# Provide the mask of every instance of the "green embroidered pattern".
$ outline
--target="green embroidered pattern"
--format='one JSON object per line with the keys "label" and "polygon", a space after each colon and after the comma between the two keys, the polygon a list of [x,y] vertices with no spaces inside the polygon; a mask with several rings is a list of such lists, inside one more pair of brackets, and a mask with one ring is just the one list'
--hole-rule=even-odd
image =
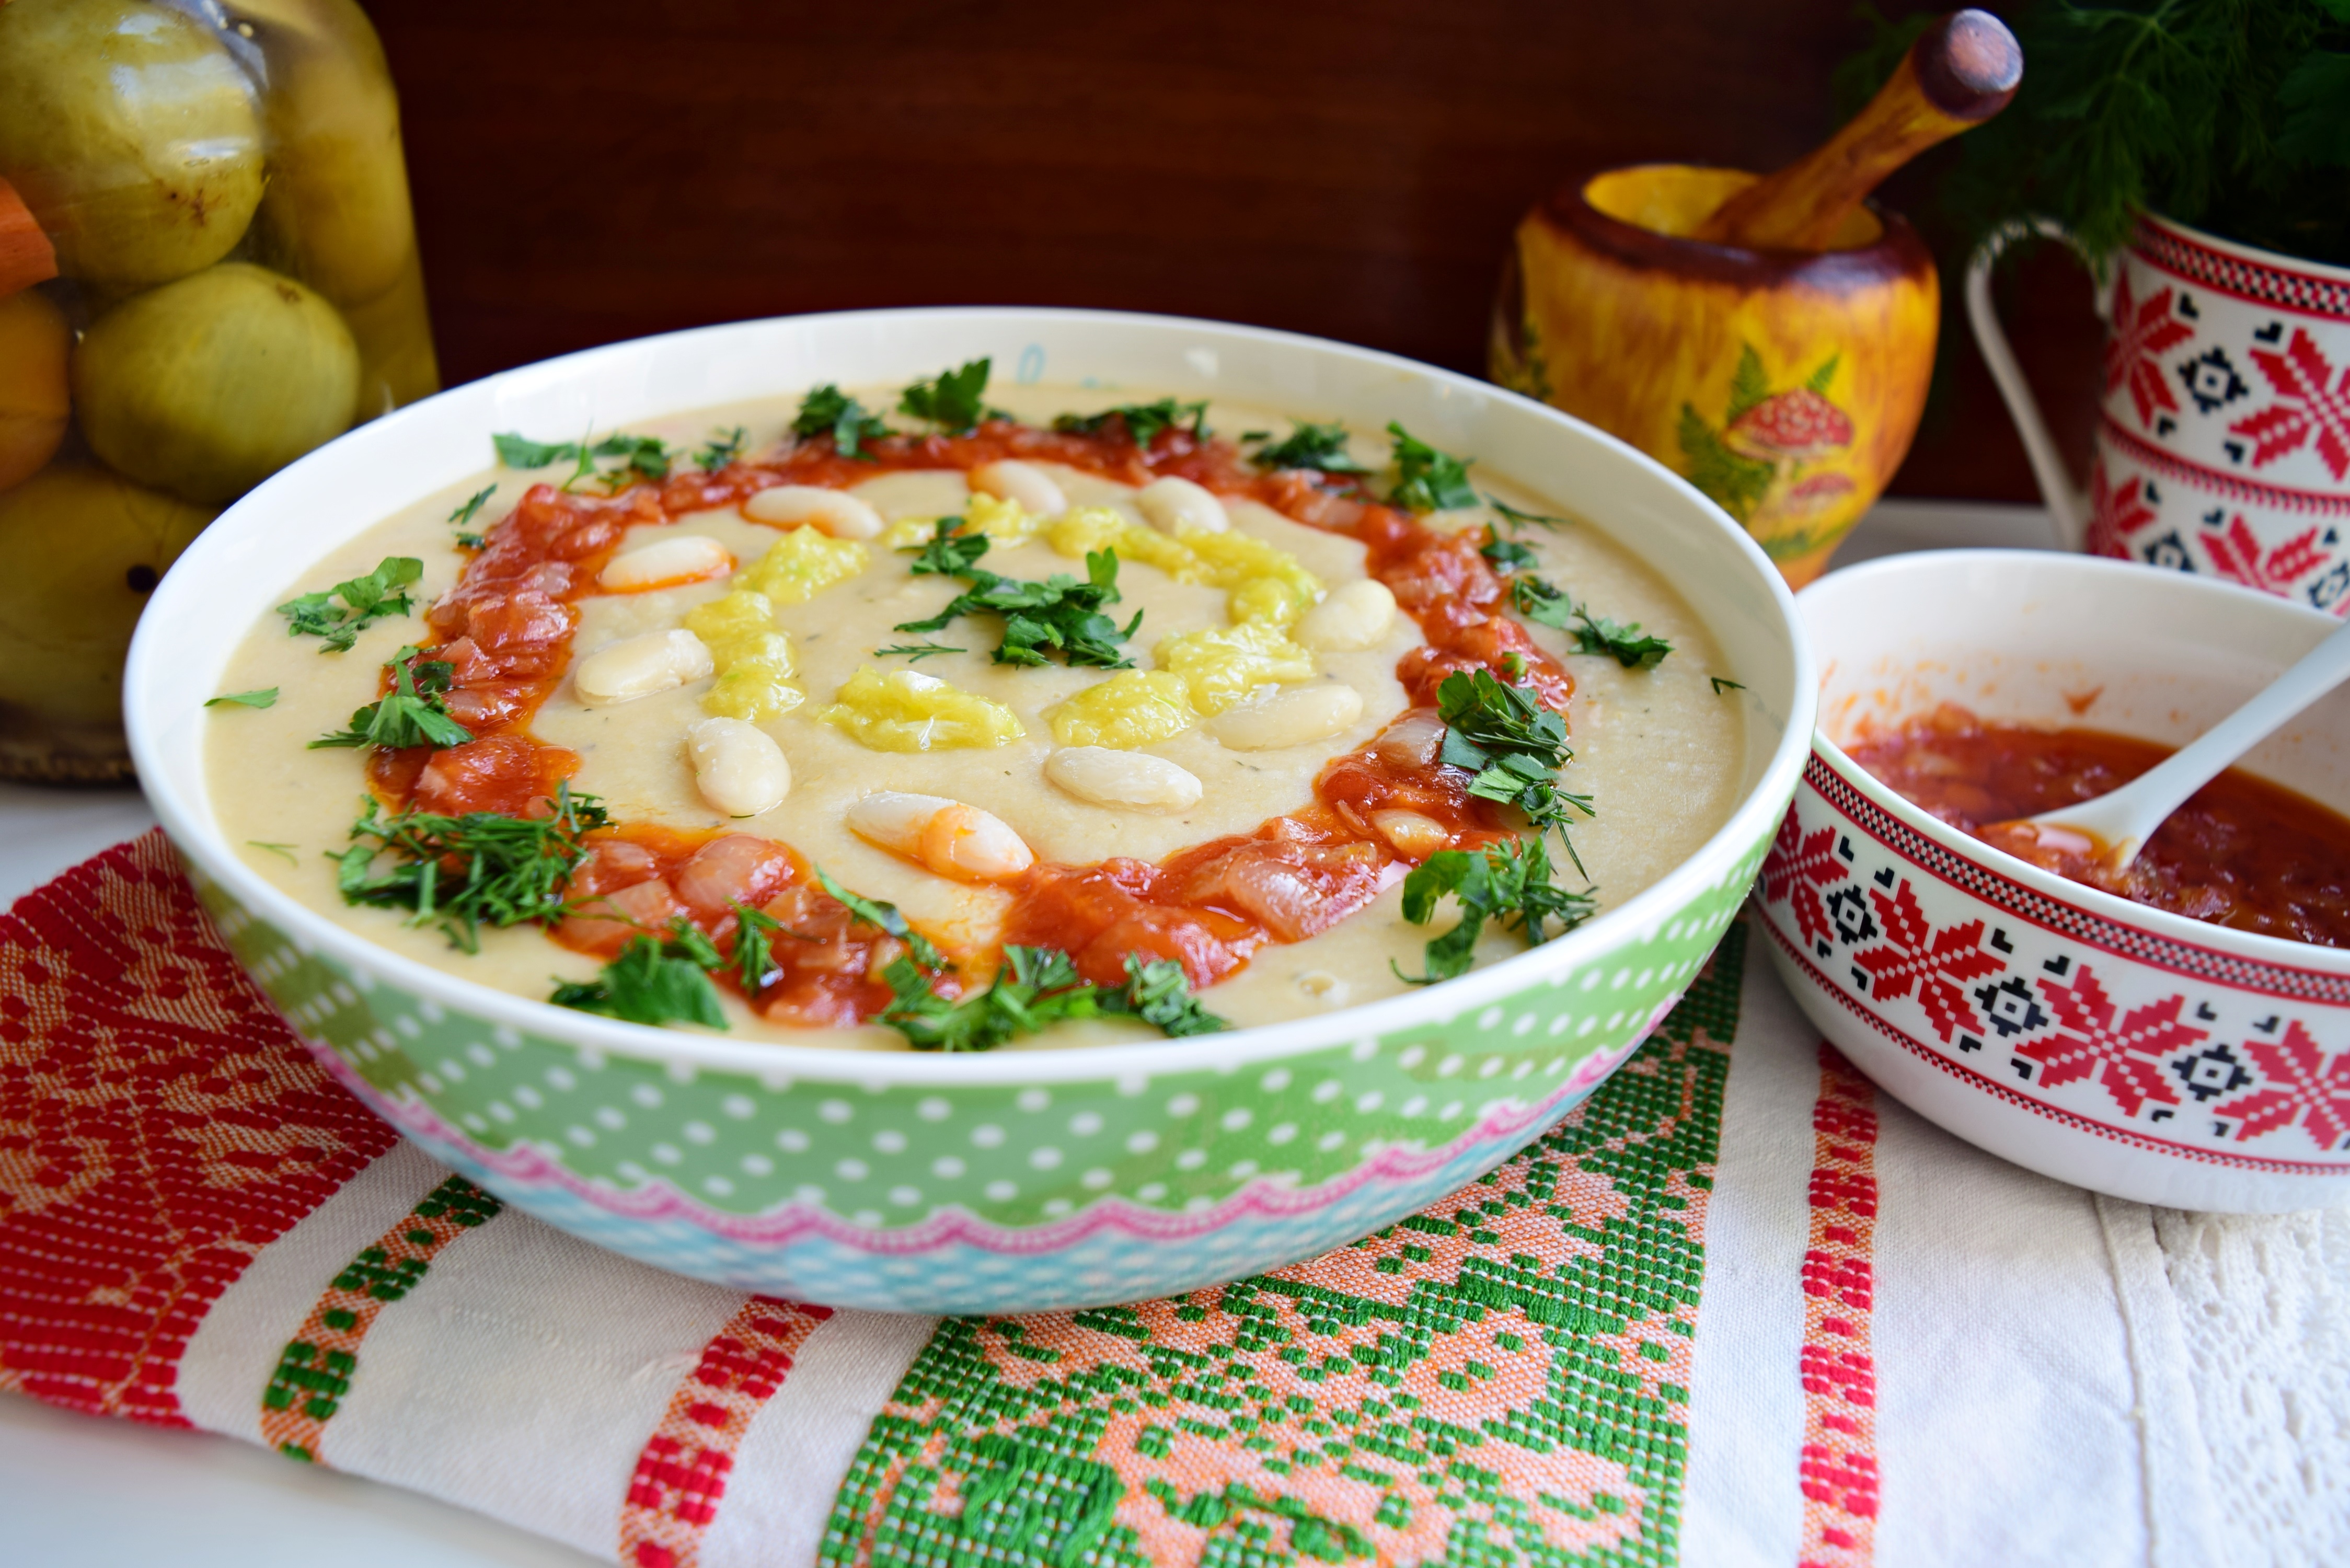
{"label": "green embroidered pattern", "polygon": [[1563,1125],[1506,1165],[1423,1213],[1309,1263],[1180,1299],[1021,1319],[952,1318],[941,1324],[872,1428],[839,1492],[819,1561],[920,1568],[983,1563],[1060,1568],[1192,1561],[1234,1567],[1406,1560],[1459,1565],[1677,1563],[1689,1368],[1702,1266],[1701,1228],[1738,1008],[1745,929],[1732,926],[1709,970],[1652,1039]]}
{"label": "green embroidered pattern", "polygon": [[432,1260],[454,1239],[483,1225],[501,1212],[504,1204],[460,1177],[451,1176],[419,1200],[393,1229],[358,1254],[335,1276],[282,1355],[261,1397],[261,1426],[265,1438],[285,1457],[317,1463],[325,1424],[337,1414],[357,1367],[359,1347],[385,1305],[403,1300],[428,1274]]}

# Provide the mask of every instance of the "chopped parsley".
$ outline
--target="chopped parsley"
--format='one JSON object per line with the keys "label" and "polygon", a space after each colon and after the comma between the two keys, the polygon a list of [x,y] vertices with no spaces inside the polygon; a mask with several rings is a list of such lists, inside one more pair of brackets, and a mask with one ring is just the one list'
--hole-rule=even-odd
{"label": "chopped parsley", "polygon": [[967,652],[966,649],[927,642],[909,645],[895,645],[874,649],[874,658],[899,656],[907,658],[910,663],[918,663],[923,659],[937,655]]}
{"label": "chopped parsley", "polygon": [[815,388],[803,400],[790,429],[797,436],[806,440],[827,433],[832,434],[837,456],[860,461],[874,461],[863,445],[882,439],[891,433],[881,419],[867,410],[858,400],[845,395],[836,384],[827,383]]}
{"label": "chopped parsley", "polygon": [[715,427],[694,457],[696,466],[706,472],[717,472],[740,459],[747,438],[746,428],[739,425],[733,427]]}
{"label": "chopped parsley", "polygon": [[1531,686],[1506,685],[1482,670],[1449,674],[1439,687],[1439,710],[1447,728],[1439,760],[1472,774],[1470,794],[1518,807],[1539,834],[1555,826],[1573,856],[1565,827],[1568,808],[1595,815],[1588,797],[1561,790],[1557,774],[1572,757],[1564,717],[1544,702]]}
{"label": "chopped parsley", "polygon": [[942,520],[938,534],[911,570],[954,576],[971,585],[934,617],[893,627],[903,633],[940,632],[960,616],[985,612],[1000,615],[1004,620],[1002,640],[992,657],[995,663],[1040,667],[1055,652],[1069,665],[1117,669],[1131,666],[1118,645],[1132,636],[1142,618],[1139,611],[1123,629],[1100,608],[1121,598],[1116,586],[1118,556],[1107,550],[1087,553],[1086,583],[1057,572],[1040,584],[1006,578],[975,566],[989,543],[983,535],[951,539]]}
{"label": "chopped parsley", "polygon": [[1513,607],[1528,619],[1561,629],[1567,629],[1575,608],[1571,597],[1545,579],[1529,572],[1512,577],[1509,582]]}
{"label": "chopped parsley", "polygon": [[1595,618],[1578,605],[1574,613],[1581,627],[1572,629],[1577,652],[1610,656],[1626,669],[1653,669],[1672,650],[1669,640],[1650,635],[1643,635],[1639,623],[1621,624],[1605,618]]}
{"label": "chopped parsley", "polygon": [[420,659],[420,649],[412,645],[402,647],[385,668],[392,673],[393,690],[374,702],[353,712],[347,731],[328,733],[308,743],[310,749],[369,745],[393,749],[428,744],[439,747],[460,745],[475,739],[472,732],[449,714],[442,696],[450,687],[454,667],[447,661]]}
{"label": "chopped parsley", "polygon": [[983,400],[991,370],[991,358],[981,358],[930,379],[915,381],[901,392],[898,410],[905,414],[933,423],[952,433],[968,433],[992,413]]}
{"label": "chopped parsley", "polygon": [[421,581],[422,562],[413,557],[384,557],[371,574],[338,584],[328,591],[301,595],[276,608],[289,620],[289,636],[314,635],[325,640],[321,651],[348,651],[354,645],[359,632],[376,620],[390,616],[413,614],[415,603],[405,590]]}
{"label": "chopped parsley", "polygon": [[678,935],[660,942],[649,936],[632,936],[618,958],[604,966],[595,981],[559,983],[548,1000],[556,1005],[653,1026],[684,1021],[724,1031],[728,1025],[715,988],[706,971],[716,951],[701,931],[681,920],[672,923],[682,929]]}
{"label": "chopped parsley", "polygon": [[[386,818],[371,797],[351,830],[352,845],[338,856],[338,889],[347,903],[404,909],[412,927],[438,921],[455,947],[477,952],[482,925],[502,928],[529,922],[551,924],[566,912],[564,893],[573,871],[588,852],[580,836],[608,820],[597,797],[573,794],[567,783],[558,785],[550,815],[528,819],[483,811],[456,815],[409,811]],[[378,872],[374,863],[389,854],[390,867]]]}
{"label": "chopped parsley", "polygon": [[1483,498],[1487,505],[1499,514],[1510,526],[1513,535],[1526,525],[1534,525],[1554,533],[1558,527],[1572,525],[1572,519],[1531,513],[1521,510],[1487,493]]}
{"label": "chopped parsley", "polygon": [[1390,504],[1419,514],[1475,505],[1479,498],[1465,476],[1470,462],[1445,453],[1409,435],[1399,422],[1389,421],[1387,429],[1394,442],[1393,452],[1399,480],[1388,498]]}
{"label": "chopped parsley", "polygon": [[1099,1002],[1105,1014],[1131,1016],[1158,1028],[1171,1038],[1225,1031],[1231,1027],[1230,1022],[1206,1010],[1191,990],[1181,963],[1168,959],[1145,962],[1139,954],[1130,952],[1124,962],[1129,979],[1124,987],[1103,992]]}
{"label": "chopped parsley", "polygon": [[[1426,943],[1423,975],[1407,976],[1389,961],[1399,978],[1414,984],[1428,984],[1457,977],[1471,968],[1476,943],[1488,921],[1522,932],[1533,946],[1572,929],[1596,911],[1593,894],[1574,892],[1556,887],[1542,837],[1500,842],[1474,851],[1447,850],[1438,852],[1405,877],[1402,910],[1412,924],[1427,924],[1443,895],[1458,897],[1461,913],[1458,924]],[[1557,932],[1545,929],[1555,921]]]}
{"label": "chopped parsley", "polygon": [[1259,444],[1251,460],[1268,470],[1300,469],[1341,474],[1359,474],[1368,471],[1347,453],[1348,433],[1341,422],[1317,423],[1296,421],[1290,435],[1278,442],[1272,441],[1270,431],[1244,432],[1243,441]]}
{"label": "chopped parsley", "polygon": [[847,890],[819,867],[815,873],[823,891],[847,908],[856,919],[880,930],[908,945],[913,963],[934,973],[946,968],[945,957],[934,944],[913,929],[893,904],[867,898]]}
{"label": "chopped parsley", "polygon": [[1069,956],[1059,949],[1013,945],[1004,948],[1004,961],[984,992],[951,1002],[932,991],[932,976],[904,958],[896,961],[883,972],[896,997],[878,1020],[898,1029],[918,1051],[983,1052],[1065,1021],[1106,1016],[1129,1017],[1154,1025],[1171,1037],[1212,1033],[1231,1027],[1226,1021],[1205,1010],[1190,990],[1180,964],[1170,961],[1144,961],[1135,953],[1125,961],[1128,980],[1123,986],[1106,988],[1085,983]]}
{"label": "chopped parsley", "polygon": [[1498,572],[1505,576],[1528,571],[1539,565],[1538,557],[1532,548],[1513,539],[1504,539],[1492,524],[1487,524],[1485,543],[1480,546],[1480,554]]}
{"label": "chopped parsley", "polygon": [[[551,443],[535,441],[511,431],[492,437],[501,462],[513,469],[538,470],[567,460],[575,462],[575,469],[563,486],[567,490],[584,478],[595,477],[615,485],[626,483],[632,474],[650,482],[668,478],[673,460],[666,442],[659,438],[617,432],[593,443],[585,441]],[[601,460],[619,459],[616,466],[605,469]]]}
{"label": "chopped parsley", "polygon": [[877,1020],[899,1030],[916,1050],[958,1053],[991,1050],[1021,1034],[1036,1033],[1055,1023],[1100,1015],[1099,992],[1083,982],[1068,955],[1058,949],[1012,945],[1004,948],[1004,961],[984,992],[953,1002],[934,992],[931,974],[903,957],[886,967],[884,976],[896,996]]}
{"label": "chopped parsley", "polygon": [[1060,414],[1053,421],[1053,429],[1067,433],[1099,434],[1114,421],[1121,422],[1136,447],[1148,448],[1163,430],[1187,426],[1193,439],[1205,441],[1210,433],[1203,421],[1209,403],[1205,400],[1184,402],[1169,396],[1147,404],[1120,405],[1092,415]]}
{"label": "chopped parsley", "polygon": [[1731,691],[1742,691],[1746,690],[1743,684],[1725,677],[1711,676],[1709,678],[1715,694],[1720,695]]}
{"label": "chopped parsley", "polygon": [[274,705],[279,694],[279,688],[273,687],[239,692],[222,694],[207,700],[202,706],[208,708],[233,704],[258,710],[266,710]]}
{"label": "chopped parsley", "polygon": [[978,559],[987,553],[991,542],[983,533],[959,536],[958,531],[965,524],[961,516],[940,518],[933,524],[933,538],[920,545],[901,547],[917,553],[909,569],[914,575],[960,576],[971,570]]}
{"label": "chopped parsley", "polygon": [[1573,652],[1613,657],[1626,669],[1654,669],[1672,649],[1669,639],[1643,633],[1639,623],[1624,624],[1591,615],[1588,609],[1547,580],[1524,568],[1536,564],[1531,551],[1514,542],[1499,539],[1489,525],[1488,542],[1480,552],[1500,570],[1516,572],[1507,579],[1513,607],[1527,619],[1569,632]]}

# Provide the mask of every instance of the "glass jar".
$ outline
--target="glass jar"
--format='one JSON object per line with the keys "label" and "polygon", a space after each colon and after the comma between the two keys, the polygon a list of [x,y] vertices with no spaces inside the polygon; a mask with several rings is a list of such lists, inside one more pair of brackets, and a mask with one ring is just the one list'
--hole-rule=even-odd
{"label": "glass jar", "polygon": [[348,428],[438,388],[392,88],[375,32],[353,0],[6,0],[0,4],[0,777],[56,783],[111,783],[130,777],[118,696],[127,646],[143,603],[179,553],[219,511],[276,470]]}

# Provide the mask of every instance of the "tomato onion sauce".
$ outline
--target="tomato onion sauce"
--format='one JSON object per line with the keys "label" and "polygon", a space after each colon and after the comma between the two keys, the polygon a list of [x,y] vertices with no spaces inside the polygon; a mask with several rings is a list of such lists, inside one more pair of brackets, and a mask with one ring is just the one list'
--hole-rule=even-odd
{"label": "tomato onion sauce", "polygon": [[[1494,804],[1469,795],[1467,774],[1438,763],[1437,690],[1448,674],[1478,669],[1527,687],[1564,715],[1575,686],[1572,675],[1502,611],[1507,589],[1480,554],[1475,530],[1448,535],[1367,497],[1357,480],[1305,471],[1258,472],[1229,443],[1170,427],[1139,447],[1116,420],[1097,432],[1066,432],[991,420],[966,436],[893,436],[866,444],[871,460],[841,458],[825,434],[771,456],[593,497],[537,484],[486,535],[455,587],[426,613],[438,642],[424,653],[453,667],[446,707],[477,738],[458,747],[378,750],[368,764],[370,786],[389,805],[444,814],[540,815],[579,756],[533,739],[528,725],[566,670],[581,599],[631,527],[736,504],[779,483],[849,487],[890,471],[968,469],[1004,457],[1057,462],[1136,486],[1171,475],[1263,504],[1295,521],[1363,542],[1367,573],[1386,584],[1425,637],[1396,671],[1415,705],[1367,744],[1325,765],[1308,805],[1240,835],[1193,845],[1156,864],[1116,857],[1087,867],[1038,864],[1015,886],[1001,940],[1064,949],[1091,983],[1122,984],[1128,955],[1179,961],[1195,988],[1237,971],[1262,945],[1299,941],[1341,922],[1436,850],[1491,844],[1513,832]],[[771,941],[771,973],[746,1000],[770,1023],[800,1027],[848,1026],[878,1014],[893,998],[879,975],[904,948],[823,892],[796,852],[765,838],[620,823],[595,830],[568,891],[574,911],[551,929],[565,947],[602,958],[681,916],[731,951],[737,904],[763,909],[784,928]],[[951,997],[984,982],[1001,956],[962,952],[940,990]]]}
{"label": "tomato onion sauce", "polygon": [[2158,829],[2126,871],[2116,874],[2094,854],[2049,846],[2028,830],[2000,826],[2100,795],[2128,783],[2171,754],[2171,748],[2090,729],[2043,730],[1984,722],[1961,709],[1947,704],[1929,716],[1845,748],[1858,765],[1901,795],[1952,826],[2066,877],[2159,909],[2247,931],[2331,947],[2350,947],[2350,820],[2301,794],[2231,768],[2198,792]]}

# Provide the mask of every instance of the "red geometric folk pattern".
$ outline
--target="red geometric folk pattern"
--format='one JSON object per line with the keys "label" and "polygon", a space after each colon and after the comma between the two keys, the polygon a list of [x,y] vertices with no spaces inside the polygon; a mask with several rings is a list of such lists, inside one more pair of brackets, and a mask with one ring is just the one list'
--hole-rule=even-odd
{"label": "red geometric folk pattern", "polygon": [[1803,936],[1812,941],[1826,940],[1831,933],[1830,923],[1818,889],[1843,879],[1848,873],[1835,853],[1835,830],[1824,827],[1805,838],[1792,807],[1781,826],[1762,872],[1766,898],[1773,901],[1789,899]]}
{"label": "red geometric folk pattern", "polygon": [[1996,1100],[2064,1126],[2130,1147],[2161,1152],[2194,1162],[2232,1168],[2296,1175],[2339,1173],[2339,1163],[2252,1157],[2177,1138],[2158,1137],[2134,1127],[2118,1126],[2074,1113],[1978,1071],[1947,1052],[1908,1033],[1863,1003],[1818,968],[1807,949],[1800,946],[1775,921],[1764,919],[1763,928],[1779,950],[1857,1020],[1923,1064],[1962,1081]]}
{"label": "red geometric folk pattern", "polygon": [[2266,550],[2241,514],[2236,514],[2223,530],[2199,535],[2217,575],[2266,592],[2286,594],[2300,578],[2332,560],[2331,551],[2320,541],[2324,530],[2317,524]]}
{"label": "red geometric folk pattern", "polygon": [[2104,459],[2100,455],[2095,462],[2091,477],[2092,524],[2088,549],[2094,554],[2126,556],[2121,541],[2158,518],[2158,514],[2144,498],[2144,483],[2137,474],[2125,472],[2108,484]]}
{"label": "red geometric folk pattern", "polygon": [[2107,397],[2126,384],[2140,422],[2150,426],[2157,411],[2177,414],[2179,405],[2169,389],[2159,356],[2194,336],[2192,328],[2173,317],[2173,290],[2167,288],[2141,302],[2133,299],[2126,269],[2116,278],[2109,334],[2105,348],[2105,392]]}
{"label": "red geometric folk pattern", "polygon": [[1879,1510],[1878,1471],[1874,1445],[1875,1378],[1871,1340],[1873,1231],[1878,1206],[1873,1152],[1877,1132],[1874,1086],[1825,1040],[1817,1048],[1822,1075],[1813,1119],[1816,1145],[1810,1189],[1811,1236],[1803,1268],[1804,1326],[1799,1369],[1805,1404],[1804,1437],[1798,1465],[1804,1501],[1802,1568],[1865,1568],[1873,1562],[1874,1524]]}
{"label": "red geometric folk pattern", "polygon": [[2151,222],[2141,220],[2131,243],[2143,258],[2178,276],[2247,299],[2323,317],[2350,317],[2350,283],[2244,258],[2206,246]]}
{"label": "red geometric folk pattern", "polygon": [[619,1561],[624,1568],[691,1568],[722,1501],[734,1458],[756,1413],[782,1386],[809,1333],[832,1314],[830,1308],[751,1295],[706,1345],[698,1363],[677,1387],[660,1424],[639,1454],[619,1521]]}
{"label": "red geometric folk pattern", "polygon": [[2055,1015],[2058,1027],[2051,1033],[2017,1044],[2015,1054],[2042,1064],[2041,1085],[2054,1086],[2094,1075],[2126,1116],[2135,1115],[2147,1100],[2174,1106],[2180,1102],[2161,1069],[2163,1058],[2208,1038],[2209,1032],[2178,1021],[2187,998],[2182,994],[2132,1009],[2116,1023],[2116,1007],[2085,962],[2072,985],[2043,977],[2037,982]]}
{"label": "red geometric folk pattern", "polygon": [[197,1323],[255,1257],[393,1143],[394,1133],[332,1083],[228,955],[159,832],[97,857],[23,898],[0,922],[0,1386],[83,1411],[186,1426],[174,1390],[177,1364]]}
{"label": "red geometric folk pattern", "polygon": [[2336,482],[2350,476],[2350,365],[2338,371],[2326,358],[2317,342],[2305,329],[2296,326],[2284,352],[2255,347],[2249,357],[2281,397],[2282,400],[2230,425],[2230,431],[2252,441],[2251,464],[2257,469],[2290,452],[2311,447]]}
{"label": "red geometric folk pattern", "polygon": [[443,1181],[372,1245],[361,1250],[328,1285],[283,1351],[262,1396],[259,1425],[265,1441],[288,1459],[324,1463],[321,1444],[325,1425],[337,1412],[354,1378],[359,1345],[388,1304],[403,1299],[425,1276],[434,1257],[458,1238],[501,1213],[503,1203],[453,1175]]}
{"label": "red geometric folk pattern", "polygon": [[2111,416],[2100,414],[2097,430],[2101,443],[2108,443],[2154,477],[2205,490],[2237,505],[2257,506],[2278,512],[2331,518],[2350,517],[2350,494],[2341,491],[2322,492],[2260,483],[2229,472],[2186,461],[2138,436]]}
{"label": "red geometric folk pattern", "polygon": [[2247,1039],[2243,1047],[2267,1075],[2271,1085],[2217,1106],[2216,1115],[2243,1118],[2237,1134],[2240,1139],[2260,1136],[2299,1121],[2322,1149],[2336,1149],[2350,1132],[2350,1050],[2336,1054],[2330,1065],[2322,1065],[2323,1049],[2298,1019],[2291,1022],[2281,1043]]}
{"label": "red geometric folk pattern", "polygon": [[1918,998],[1939,1038],[1948,1044],[1958,1028],[1981,1033],[1985,1026],[1960,984],[1998,972],[2005,966],[1998,957],[1981,949],[1985,925],[1981,919],[1935,934],[1908,879],[1904,877],[1892,899],[1875,888],[1868,889],[1887,940],[1886,944],[1854,954],[1853,962],[1871,976],[1871,997],[1879,1000],[1908,996],[1915,986]]}

